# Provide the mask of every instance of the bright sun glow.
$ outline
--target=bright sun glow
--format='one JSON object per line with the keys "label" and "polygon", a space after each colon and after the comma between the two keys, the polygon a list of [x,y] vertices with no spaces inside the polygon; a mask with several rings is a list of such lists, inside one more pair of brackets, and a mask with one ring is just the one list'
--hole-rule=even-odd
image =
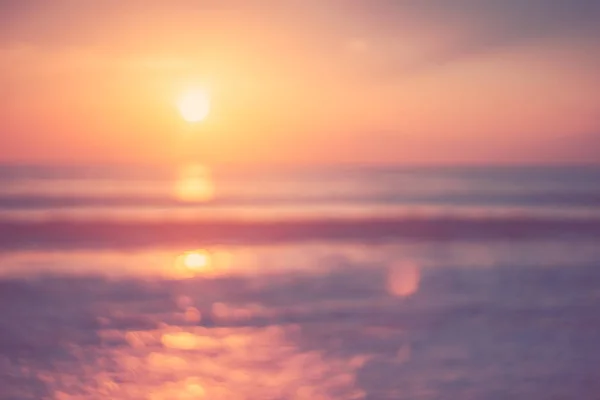
{"label": "bright sun glow", "polygon": [[198,270],[206,268],[209,266],[209,256],[206,252],[202,251],[197,251],[195,252],[190,252],[185,255],[184,260],[184,265],[188,268],[194,270]]}
{"label": "bright sun glow", "polygon": [[185,121],[192,123],[202,121],[208,116],[210,109],[210,101],[207,91],[200,89],[194,89],[186,92],[182,95],[178,102],[178,108],[181,115]]}

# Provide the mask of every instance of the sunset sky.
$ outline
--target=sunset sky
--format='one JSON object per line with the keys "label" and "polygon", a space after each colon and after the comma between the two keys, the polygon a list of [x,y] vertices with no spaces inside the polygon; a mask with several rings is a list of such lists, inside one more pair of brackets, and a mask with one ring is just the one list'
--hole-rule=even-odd
{"label": "sunset sky", "polygon": [[[63,163],[99,162],[176,163],[186,145],[202,146],[201,155],[210,163],[321,163],[543,163],[600,162],[600,1],[596,0],[348,0],[230,1],[80,0],[0,0],[0,162]],[[204,121],[192,124],[183,120],[176,106],[184,91],[200,87],[210,95],[211,112]]]}

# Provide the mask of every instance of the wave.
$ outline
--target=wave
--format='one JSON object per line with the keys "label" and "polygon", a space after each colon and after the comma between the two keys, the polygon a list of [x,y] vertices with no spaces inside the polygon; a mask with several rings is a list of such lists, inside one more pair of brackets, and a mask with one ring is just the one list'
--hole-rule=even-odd
{"label": "wave", "polygon": [[320,192],[304,193],[290,193],[286,195],[260,194],[254,193],[250,196],[238,195],[219,196],[209,200],[195,201],[188,201],[165,195],[82,195],[20,194],[0,194],[0,209],[13,210],[60,209],[76,207],[81,208],[106,207],[169,208],[198,208],[221,207],[274,206],[326,204],[386,205],[401,204],[412,205],[428,204],[449,205],[538,206],[600,207],[600,192],[548,192],[526,193],[446,193],[426,196],[392,191],[386,193],[353,193],[344,195]]}
{"label": "wave", "polygon": [[366,217],[287,219],[271,220],[245,219],[159,220],[87,219],[73,220],[65,219],[25,220],[5,219],[0,221],[0,249],[53,248],[121,248],[191,246],[202,244],[269,244],[302,241],[381,241],[401,239],[420,241],[481,240],[511,239],[515,240],[551,238],[600,238],[600,218],[559,218],[528,216],[507,216],[503,217],[483,216],[434,216],[424,217],[402,216],[398,217]]}

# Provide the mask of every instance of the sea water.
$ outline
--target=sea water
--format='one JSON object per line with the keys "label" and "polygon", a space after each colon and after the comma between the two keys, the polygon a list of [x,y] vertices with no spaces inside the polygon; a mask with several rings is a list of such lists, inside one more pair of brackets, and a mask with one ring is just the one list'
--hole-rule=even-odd
{"label": "sea water", "polygon": [[350,167],[213,170],[198,165],[179,168],[0,166],[0,399],[552,399],[599,399],[600,387],[600,169],[592,167]]}

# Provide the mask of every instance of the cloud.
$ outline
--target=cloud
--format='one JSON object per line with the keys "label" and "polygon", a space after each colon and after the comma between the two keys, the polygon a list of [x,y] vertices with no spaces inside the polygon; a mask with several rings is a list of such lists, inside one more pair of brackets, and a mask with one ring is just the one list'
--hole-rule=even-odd
{"label": "cloud", "polygon": [[25,2],[0,1],[0,40],[6,45],[18,44],[53,49],[69,46],[86,46],[102,44],[108,47],[118,48],[131,41],[140,44],[144,38],[151,44],[158,42],[156,33],[167,35],[177,33],[175,21],[179,20],[187,24],[193,17],[198,24],[204,24],[209,11],[213,11],[217,8],[206,2],[181,1],[170,3],[155,1],[131,1],[123,2],[111,0],[100,2],[80,2],[69,0],[58,0],[50,3],[43,1],[36,0]]}
{"label": "cloud", "polygon": [[534,0],[526,2],[511,0],[501,2],[488,0],[461,0],[450,2],[434,0],[415,2],[403,2],[388,0],[369,1],[352,1],[343,5],[347,8],[347,15],[352,16],[354,24],[361,21],[370,25],[371,29],[376,28],[393,35],[407,27],[426,27],[430,29],[440,29],[447,28],[461,32],[473,42],[500,42],[523,39],[529,37],[574,32],[582,33],[599,30],[595,23],[600,15],[600,0],[577,0],[569,2]]}
{"label": "cloud", "polygon": [[[313,1],[292,1],[274,5],[270,2],[230,0],[223,2],[181,0],[172,2],[150,1],[129,1],[78,2],[70,0],[16,2],[0,0],[0,42],[6,45],[25,44],[50,49],[67,46],[98,46],[107,52],[124,51],[129,53],[160,52],[202,52],[202,43],[228,43],[232,46],[253,48],[255,53],[265,46],[271,56],[287,51],[284,46],[293,46],[295,53],[304,55],[303,59],[321,59],[343,69],[349,64],[356,64],[370,75],[383,79],[410,72],[426,70],[467,58],[527,42],[550,38],[598,41],[600,30],[595,22],[600,18],[600,0],[575,0],[571,2],[534,0],[527,1],[459,0],[450,2],[441,0],[406,1],[384,0],[337,0],[325,3]],[[332,49],[336,42],[340,48],[356,52],[357,47],[364,60],[361,64],[355,59],[345,59]],[[263,46],[257,36],[264,39],[279,35],[288,38],[285,45],[267,40]],[[282,63],[277,57],[268,57],[271,63]],[[304,41],[312,43],[304,48],[299,44]]]}
{"label": "cloud", "polygon": [[[118,48],[129,40],[140,46],[147,42],[151,47],[169,40],[171,47],[177,43],[170,39],[209,36],[215,33],[227,35],[222,28],[247,24],[251,17],[256,18],[261,17],[276,24],[283,16],[289,24],[296,18],[304,19],[296,13],[307,8],[296,2],[286,3],[286,6],[268,4],[262,1],[227,0],[222,2],[210,1],[179,0],[167,2],[157,0],[139,1],[124,1],[109,0],[98,2],[83,2],[71,0],[57,0],[50,3],[42,0],[35,0],[24,2],[15,2],[8,0],[0,0],[0,40],[6,44],[26,44],[51,48],[65,46],[90,45],[100,43]],[[239,36],[240,41],[247,39]]]}
{"label": "cloud", "polygon": [[359,30],[372,35],[392,36],[399,40],[408,39],[402,35],[414,30],[431,30],[441,33],[455,32],[474,47],[532,37],[573,32],[584,33],[597,32],[596,22],[600,14],[600,0],[575,0],[570,2],[533,0],[527,2],[508,0],[501,2],[490,0],[459,0],[451,2],[440,0],[425,0],[417,2],[388,0],[338,0],[325,4],[313,1],[301,2],[293,1],[275,5],[262,1],[246,1],[231,0],[220,2],[179,0],[171,2],[151,1],[135,1],[123,2],[110,0],[101,2],[79,2],[70,0],[17,2],[4,0],[0,2],[1,25],[0,34],[7,40],[76,42],[94,36],[94,31],[102,38],[113,29],[125,24],[136,29],[136,24],[142,22],[151,24],[156,31],[169,31],[172,27],[163,23],[173,18],[185,23],[191,22],[199,33],[208,27],[199,23],[208,22],[213,13],[227,13],[232,17],[236,15],[264,15],[266,21],[276,25],[282,17],[285,21],[284,25],[303,26],[307,30],[317,29],[321,35],[334,34],[341,28],[346,31]]}
{"label": "cloud", "polygon": [[364,40],[366,36],[380,43],[379,54],[370,53],[372,71],[376,76],[388,78],[399,73],[418,72],[482,54],[493,52],[523,43],[554,39],[558,41],[566,39],[598,41],[600,30],[595,22],[600,18],[600,0],[577,0],[570,2],[533,0],[525,2],[514,0],[500,1],[484,0],[460,0],[451,2],[439,0],[428,0],[416,2],[385,0],[366,1],[356,0],[336,3],[337,10],[343,10],[347,32],[353,32]]}

